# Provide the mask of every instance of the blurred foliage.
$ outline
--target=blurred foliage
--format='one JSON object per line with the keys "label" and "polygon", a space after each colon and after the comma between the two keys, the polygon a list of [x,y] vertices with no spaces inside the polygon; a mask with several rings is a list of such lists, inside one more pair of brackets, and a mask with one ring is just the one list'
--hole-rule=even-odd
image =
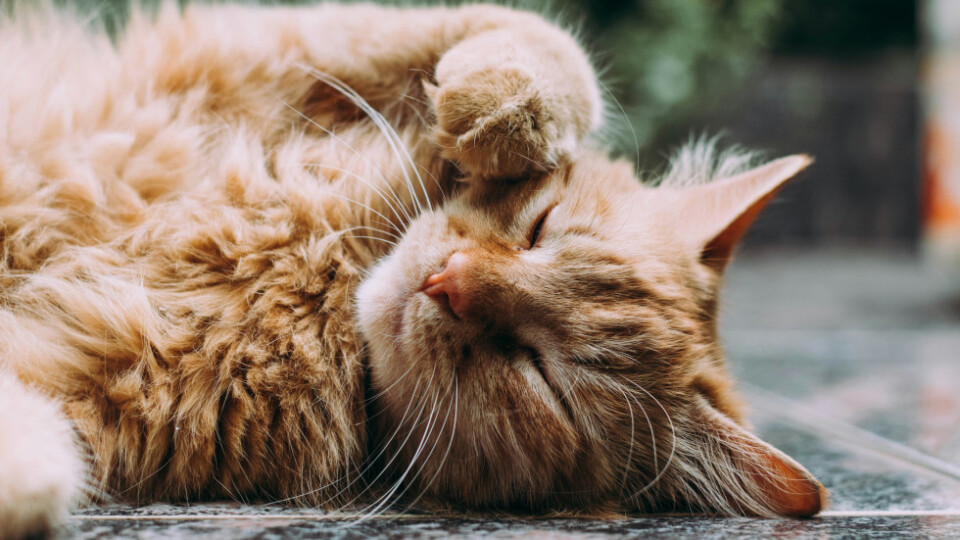
{"label": "blurred foliage", "polygon": [[[582,39],[593,52],[613,100],[611,143],[627,156],[636,153],[641,162],[660,161],[658,152],[676,145],[704,128],[704,119],[714,117],[727,106],[772,55],[827,57],[836,60],[878,53],[891,48],[910,49],[917,47],[917,0],[511,0],[515,3],[535,10],[546,3],[550,11],[562,13],[561,19],[582,26]],[[130,0],[52,0],[57,4],[97,12],[110,34],[116,33],[129,13]],[[311,3],[315,0],[244,0],[250,2],[286,4]],[[132,0],[135,5],[152,6],[163,0]],[[0,5],[10,8],[11,3],[29,3],[34,0],[0,0]],[[417,4],[417,0],[384,0],[388,3]],[[190,0],[171,0],[183,5]]]}
{"label": "blurred foliage", "polygon": [[[601,64],[608,67],[604,77],[628,114],[633,132],[621,130],[615,143],[625,151],[637,145],[641,150],[662,139],[688,129],[685,121],[698,111],[722,106],[726,92],[749,75],[756,67],[762,53],[769,47],[770,39],[783,9],[784,0],[648,0],[633,2],[609,2],[611,9],[604,9],[603,2],[571,1],[588,10],[591,19],[586,28],[593,50],[610,51],[605,59],[601,52]],[[613,114],[623,113],[615,108]]]}

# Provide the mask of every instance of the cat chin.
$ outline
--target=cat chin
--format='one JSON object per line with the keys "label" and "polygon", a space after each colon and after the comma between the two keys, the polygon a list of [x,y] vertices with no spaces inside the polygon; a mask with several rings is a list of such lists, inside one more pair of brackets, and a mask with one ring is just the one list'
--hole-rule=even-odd
{"label": "cat chin", "polygon": [[403,256],[411,252],[404,243],[392,254],[376,265],[357,290],[355,301],[357,327],[370,350],[369,359],[371,368],[376,376],[389,378],[390,373],[396,371],[403,372],[406,368],[401,365],[405,363],[401,357],[405,345],[415,344],[416,338],[410,335],[409,322],[414,319],[425,309],[437,309],[426,296],[419,293],[418,286],[429,272],[419,259]]}

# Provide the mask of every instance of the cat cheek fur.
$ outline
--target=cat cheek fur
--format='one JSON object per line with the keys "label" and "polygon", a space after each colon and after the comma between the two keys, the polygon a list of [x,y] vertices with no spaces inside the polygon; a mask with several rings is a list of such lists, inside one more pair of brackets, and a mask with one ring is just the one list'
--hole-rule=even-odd
{"label": "cat cheek fur", "polygon": [[[569,416],[545,382],[527,351],[510,343],[496,343],[487,324],[477,324],[475,312],[465,322],[454,318],[441,306],[416,289],[426,276],[441,270],[450,253],[476,251],[481,231],[492,233],[497,229],[496,220],[454,204],[441,213],[426,214],[412,224],[399,248],[370,274],[357,295],[358,323],[369,344],[372,391],[378,395],[385,420],[381,436],[391,442],[392,451],[402,456],[401,463],[416,464],[420,472],[415,482],[430,493],[450,501],[477,507],[545,507],[549,493],[571,486],[572,471],[579,470],[577,458],[582,456],[580,439]],[[495,277],[504,261],[490,259],[484,273]]]}

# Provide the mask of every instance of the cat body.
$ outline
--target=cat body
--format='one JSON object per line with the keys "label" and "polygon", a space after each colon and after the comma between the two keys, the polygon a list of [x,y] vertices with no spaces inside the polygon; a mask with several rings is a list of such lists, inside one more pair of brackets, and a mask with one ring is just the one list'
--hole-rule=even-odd
{"label": "cat body", "polygon": [[778,186],[806,165],[806,158],[786,158],[724,182],[678,187],[695,176],[730,176],[735,159],[715,166],[713,154],[699,156],[699,170],[674,169],[679,180],[659,189],[639,184],[630,168],[582,144],[601,121],[602,101],[591,65],[572,37],[533,14],[487,5],[424,9],[328,4],[304,8],[192,6],[180,14],[170,3],[154,19],[135,14],[117,43],[50,12],[20,14],[0,34],[0,199],[0,406],[7,414],[0,418],[0,520],[11,538],[52,526],[85,497],[182,501],[219,498],[271,500],[336,509],[366,496],[375,510],[395,499],[420,495],[455,507],[542,510],[565,508],[645,510],[683,507],[728,513],[810,515],[822,507],[822,488],[800,466],[739,428],[743,413],[724,370],[713,321],[721,270],[743,228]]}

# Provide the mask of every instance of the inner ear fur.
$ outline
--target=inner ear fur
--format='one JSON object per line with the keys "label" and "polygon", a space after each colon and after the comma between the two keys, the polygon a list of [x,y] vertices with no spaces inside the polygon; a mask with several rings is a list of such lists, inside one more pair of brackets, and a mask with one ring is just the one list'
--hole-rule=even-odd
{"label": "inner ear fur", "polygon": [[808,517],[818,514],[828,503],[828,495],[825,489],[810,472],[790,457],[757,437],[713,408],[704,400],[699,400],[696,413],[698,428],[706,445],[703,465],[714,478],[714,496],[722,499],[713,502],[717,509],[729,509],[739,514],[762,516]]}
{"label": "inner ear fur", "polygon": [[679,203],[673,211],[677,219],[677,227],[686,241],[700,250],[700,261],[719,272],[725,269],[737,244],[764,207],[784,184],[812,163],[812,159],[804,154],[782,158],[729,178],[721,179],[702,185],[682,189],[672,193]]}

